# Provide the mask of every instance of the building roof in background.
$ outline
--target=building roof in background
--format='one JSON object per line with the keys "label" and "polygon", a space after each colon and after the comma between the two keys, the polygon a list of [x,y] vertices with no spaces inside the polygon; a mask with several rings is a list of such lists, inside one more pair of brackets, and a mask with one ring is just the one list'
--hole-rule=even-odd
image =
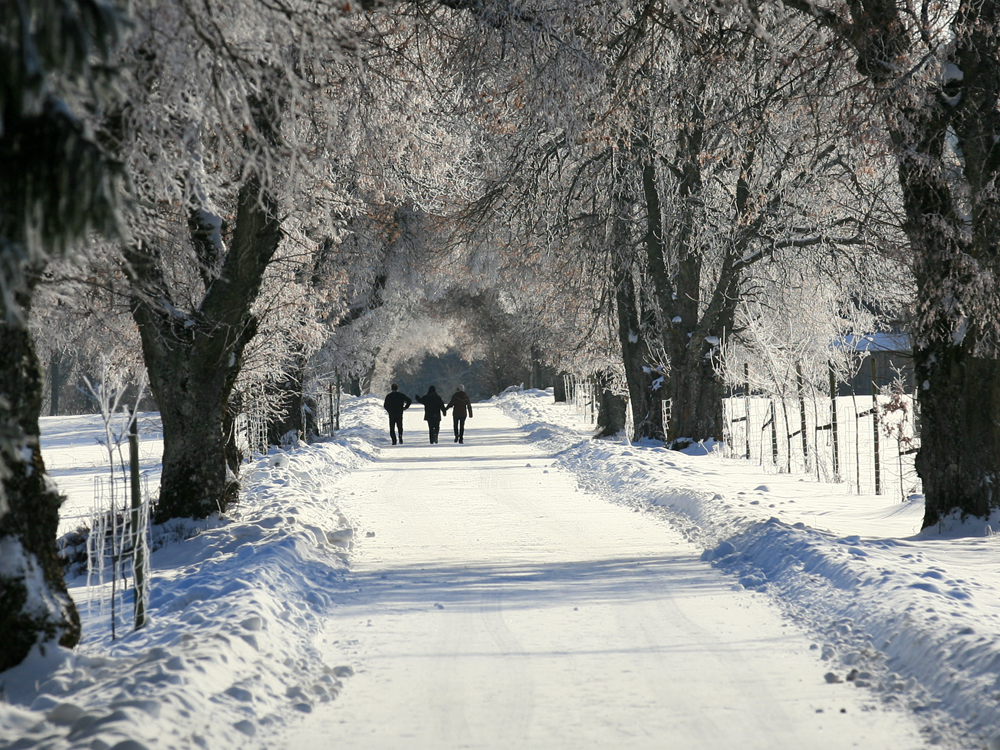
{"label": "building roof in background", "polygon": [[852,334],[835,341],[834,346],[838,348],[847,347],[859,352],[877,352],[881,351],[892,352],[910,352],[911,348],[909,333],[892,333],[882,332],[869,334]]}

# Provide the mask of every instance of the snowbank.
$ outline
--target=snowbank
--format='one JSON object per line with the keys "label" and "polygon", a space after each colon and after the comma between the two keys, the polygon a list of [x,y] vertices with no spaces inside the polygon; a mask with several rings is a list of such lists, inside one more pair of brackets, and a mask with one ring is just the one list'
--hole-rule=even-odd
{"label": "snowbank", "polygon": [[553,403],[550,393],[531,391],[496,398],[498,405],[519,422],[532,440],[544,441],[562,467],[574,473],[581,484],[615,501],[668,520],[705,551],[703,558],[733,575],[736,584],[770,597],[792,617],[815,633],[823,658],[830,661],[829,681],[851,681],[859,688],[875,691],[884,703],[897,703],[923,717],[929,741],[955,746],[1000,748],[1000,590],[994,574],[1000,560],[1000,542],[994,534],[997,522],[951,522],[919,534],[923,510],[922,498],[903,503],[884,496],[851,496],[843,485],[818,484],[807,476],[766,474],[761,467],[715,455],[690,456],[651,445],[634,445],[623,439],[591,440],[572,407]]}
{"label": "snowbank", "polygon": [[83,579],[68,582],[84,619],[84,643],[73,652],[58,648],[37,649],[21,666],[0,675],[0,683],[6,702],[0,704],[0,747],[117,748],[263,747],[298,712],[310,712],[315,704],[333,699],[352,672],[349,664],[323,663],[313,643],[340,583],[354,532],[333,502],[337,477],[372,458],[374,433],[364,425],[378,405],[375,398],[356,402],[350,426],[334,439],[285,452],[276,450],[256,462],[244,478],[245,496],[230,516],[201,522],[177,521],[154,531],[153,579],[148,626],[112,642],[109,631],[110,613],[93,602],[88,607]]}

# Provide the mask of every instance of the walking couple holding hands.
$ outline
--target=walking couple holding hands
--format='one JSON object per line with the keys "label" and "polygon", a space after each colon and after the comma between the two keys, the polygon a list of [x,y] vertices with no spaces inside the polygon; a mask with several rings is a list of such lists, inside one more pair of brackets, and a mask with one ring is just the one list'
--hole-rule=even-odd
{"label": "walking couple holding hands", "polygon": [[[472,403],[462,384],[458,386],[447,406],[434,387],[430,385],[425,396],[416,395],[415,400],[424,405],[425,410],[424,419],[428,424],[430,444],[438,443],[441,418],[447,415],[447,410],[452,408],[455,442],[464,443],[465,420],[472,417]],[[389,430],[393,445],[397,444],[397,429],[399,444],[403,442],[402,414],[412,404],[412,400],[400,391],[397,384],[392,384],[391,391],[385,398],[384,407],[389,416]]]}

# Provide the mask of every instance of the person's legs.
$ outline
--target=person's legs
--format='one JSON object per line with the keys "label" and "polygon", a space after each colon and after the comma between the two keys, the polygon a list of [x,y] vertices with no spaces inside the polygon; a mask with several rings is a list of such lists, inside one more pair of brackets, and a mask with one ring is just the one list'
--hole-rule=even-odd
{"label": "person's legs", "polygon": [[434,444],[438,442],[438,438],[440,427],[440,422],[429,422],[430,440],[431,443]]}
{"label": "person's legs", "polygon": [[459,442],[459,418],[457,414],[453,414],[454,441],[455,442]]}
{"label": "person's legs", "polygon": [[397,441],[396,430],[396,416],[389,414],[389,429],[391,440],[393,445],[396,445]]}
{"label": "person's legs", "polygon": [[458,419],[457,429],[458,439],[458,443],[464,443],[464,429],[466,418],[462,417]]}

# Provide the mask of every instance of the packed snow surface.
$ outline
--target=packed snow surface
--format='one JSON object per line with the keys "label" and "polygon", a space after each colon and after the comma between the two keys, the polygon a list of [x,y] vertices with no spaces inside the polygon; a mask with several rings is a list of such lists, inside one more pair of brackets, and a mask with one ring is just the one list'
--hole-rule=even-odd
{"label": "packed snow surface", "polygon": [[[129,597],[113,643],[107,592],[86,589],[83,575],[68,582],[85,620],[84,641],[73,653],[49,646],[0,676],[0,747],[5,748],[537,748],[889,748],[1000,748],[1000,632],[995,525],[954,523],[919,534],[922,502],[854,495],[803,476],[765,474],[760,467],[711,454],[689,455],[619,439],[593,440],[575,412],[543,392],[527,390],[477,406],[463,445],[451,443],[448,419],[439,445],[429,445],[419,413],[407,412],[405,444],[390,446],[379,396],[345,400],[344,429],[336,437],[262,457],[246,467],[242,503],[227,516],[155,527],[150,624],[129,633]],[[55,418],[43,424],[43,452],[73,516],[93,503],[86,476],[101,472],[89,418]],[[155,427],[150,427],[143,468],[154,484],[158,473]]]}

